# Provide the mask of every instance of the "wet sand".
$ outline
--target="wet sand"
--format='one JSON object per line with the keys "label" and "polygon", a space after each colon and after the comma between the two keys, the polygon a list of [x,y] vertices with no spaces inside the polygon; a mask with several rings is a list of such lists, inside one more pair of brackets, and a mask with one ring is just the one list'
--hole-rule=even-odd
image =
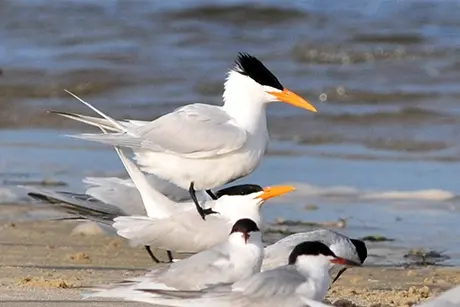
{"label": "wet sand", "polygon": [[[0,277],[0,306],[28,306],[32,307],[53,306],[149,306],[141,303],[101,300],[80,300],[81,287],[117,281],[132,276],[140,275],[154,265],[143,248],[132,248],[120,238],[95,233],[86,235],[71,233],[78,222],[68,221],[54,221],[14,222],[0,222],[0,262],[2,273]],[[365,267],[347,271],[343,276],[331,289],[327,299],[339,306],[354,306],[347,304],[339,304],[338,299],[353,301],[358,306],[410,306],[460,283],[460,270],[456,268],[434,267],[405,269],[401,268]],[[2,205],[0,209],[0,214],[3,218],[15,211],[27,210],[26,208]],[[156,251],[160,258],[165,256],[164,252]]]}

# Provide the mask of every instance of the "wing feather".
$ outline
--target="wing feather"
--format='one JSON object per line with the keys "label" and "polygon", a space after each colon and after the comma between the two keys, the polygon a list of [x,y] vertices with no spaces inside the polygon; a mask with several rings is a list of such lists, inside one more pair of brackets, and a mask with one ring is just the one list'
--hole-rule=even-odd
{"label": "wing feather", "polygon": [[191,104],[178,109],[144,125],[131,129],[130,133],[86,134],[72,135],[72,137],[114,145],[132,148],[136,150],[148,150],[178,155],[191,159],[213,157],[217,155],[222,155],[233,152],[241,148],[245,143],[247,139],[247,132],[235,125],[233,120],[221,107],[203,104]]}

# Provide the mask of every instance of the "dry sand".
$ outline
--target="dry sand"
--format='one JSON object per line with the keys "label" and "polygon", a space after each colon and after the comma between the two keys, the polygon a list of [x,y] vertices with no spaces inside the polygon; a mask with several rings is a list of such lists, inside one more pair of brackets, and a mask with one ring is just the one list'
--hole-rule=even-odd
{"label": "dry sand", "polygon": [[[43,221],[41,222],[0,222],[0,306],[18,306],[33,307],[56,306],[96,306],[100,307],[117,306],[149,306],[141,303],[100,300],[81,300],[79,287],[122,280],[127,277],[144,274],[145,269],[154,266],[146,252],[140,248],[131,248],[120,238],[103,235],[91,235],[71,234],[77,222]],[[460,270],[456,268],[431,267],[410,269],[373,267],[365,267],[348,270],[330,290],[328,300],[334,302],[339,306],[353,306],[348,304],[338,304],[337,299],[353,300],[358,306],[410,306],[460,283]],[[21,208],[1,205],[0,216],[4,217],[10,215],[12,210],[22,210]],[[158,256],[165,256],[164,252],[158,251]]]}

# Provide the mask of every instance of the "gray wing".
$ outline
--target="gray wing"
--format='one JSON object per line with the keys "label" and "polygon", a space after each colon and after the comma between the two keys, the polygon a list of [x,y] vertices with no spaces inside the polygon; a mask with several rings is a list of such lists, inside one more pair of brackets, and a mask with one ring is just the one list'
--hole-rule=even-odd
{"label": "gray wing", "polygon": [[295,246],[306,241],[320,241],[330,247],[334,244],[334,246],[339,246],[339,249],[336,248],[332,250],[337,253],[338,256],[351,260],[360,262],[359,258],[351,247],[352,245],[348,237],[334,231],[326,229],[320,229],[312,231],[294,234],[284,238],[265,248],[265,254],[262,269],[265,270],[277,267],[278,266],[287,264],[287,260],[289,255]]}
{"label": "gray wing", "polygon": [[232,292],[237,292],[242,296],[246,297],[249,299],[259,299],[265,297],[287,297],[293,295],[299,285],[306,281],[305,277],[299,274],[294,266],[286,265],[275,269],[262,272],[241,280],[233,284],[232,288]]}
{"label": "gray wing", "polygon": [[137,133],[145,140],[141,146],[154,150],[158,148],[159,150],[197,158],[206,157],[225,154],[236,150],[242,147],[246,140],[246,132],[238,127],[232,122],[232,118],[220,107],[203,104],[192,104],[180,108],[171,113],[165,115],[152,122],[137,129]]}
{"label": "gray wing", "polygon": [[298,274],[294,267],[286,266],[256,274],[237,282],[232,285],[224,284],[219,285],[199,291],[177,291],[140,289],[138,290],[153,294],[149,298],[142,301],[164,305],[175,306],[187,306],[244,307],[300,307],[305,305],[295,293],[298,287],[301,283],[305,282],[305,278]]}
{"label": "gray wing", "polygon": [[44,201],[52,205],[54,209],[77,217],[78,218],[91,220],[102,223],[111,224],[115,217],[126,215],[124,211],[117,207],[100,201],[87,194],[82,194],[67,192],[54,191],[40,188],[24,187],[29,191],[28,195],[38,200]]}
{"label": "gray wing", "polygon": [[277,267],[283,265],[287,264],[288,257],[291,252],[295,246],[305,241],[314,241],[319,240],[327,245],[331,242],[325,242],[330,238],[329,234],[327,230],[320,229],[313,231],[293,234],[282,239],[273,244],[266,247],[265,250],[265,254],[262,267],[264,271],[265,270]]}
{"label": "gray wing", "polygon": [[83,134],[72,136],[82,139],[100,142],[107,144],[128,147],[138,150],[150,150],[156,152],[162,152],[176,154],[188,158],[203,158],[226,154],[240,149],[245,143],[247,139],[247,135],[246,131],[236,126],[231,117],[218,106],[202,104],[192,104],[180,108],[140,127],[134,128],[127,132],[102,134]]}
{"label": "gray wing", "polygon": [[[203,289],[206,285],[218,283],[227,281],[220,275],[230,268],[224,264],[229,260],[227,251],[224,245],[219,248],[210,249],[177,262],[161,267],[153,269],[143,276],[130,278],[117,283],[106,285],[101,285],[90,289],[94,292],[87,295],[87,297],[107,297],[112,298],[116,297],[123,298],[138,297],[143,294],[138,289],[149,289],[162,290],[181,289],[182,291]],[[148,295],[143,295],[148,298]]]}
{"label": "gray wing", "polygon": [[183,212],[179,212],[167,219],[154,219],[143,216],[117,217],[113,225],[119,235],[129,240],[132,244],[139,245],[151,245],[155,247],[178,252],[199,252],[212,246],[227,241],[232,225],[229,221],[219,217],[219,215],[211,215],[207,217],[206,222],[202,220],[195,210],[188,210]]}
{"label": "gray wing", "polygon": [[145,215],[146,213],[145,207],[139,193],[131,179],[123,179],[112,177],[103,178],[91,177],[86,177],[83,181],[88,187],[85,193],[106,203],[117,207],[126,213],[122,215]]}
{"label": "gray wing", "polygon": [[217,283],[225,283],[234,282],[233,275],[234,266],[230,260],[226,242],[201,252],[178,262],[171,264],[170,268],[161,275],[161,280],[166,286],[184,290],[198,290]]}

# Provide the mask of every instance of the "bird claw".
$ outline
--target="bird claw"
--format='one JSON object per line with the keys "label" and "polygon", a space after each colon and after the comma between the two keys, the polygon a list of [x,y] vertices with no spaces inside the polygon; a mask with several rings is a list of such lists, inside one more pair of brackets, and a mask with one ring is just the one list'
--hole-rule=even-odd
{"label": "bird claw", "polygon": [[208,209],[201,209],[200,212],[199,212],[203,220],[205,220],[205,218],[207,215],[214,214],[221,214],[218,212],[214,211],[210,208],[206,208]]}

